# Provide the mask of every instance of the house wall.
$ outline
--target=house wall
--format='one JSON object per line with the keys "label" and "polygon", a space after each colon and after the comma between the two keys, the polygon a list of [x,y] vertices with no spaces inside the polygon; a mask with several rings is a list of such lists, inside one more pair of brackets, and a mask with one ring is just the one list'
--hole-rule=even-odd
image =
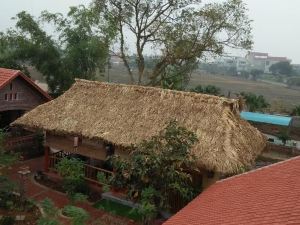
{"label": "house wall", "polygon": [[[45,102],[45,98],[36,90],[29,84],[21,78],[17,76],[17,78],[0,90],[0,112],[2,111],[15,110],[19,110],[28,111]],[[5,100],[5,95],[7,95],[7,100]]]}

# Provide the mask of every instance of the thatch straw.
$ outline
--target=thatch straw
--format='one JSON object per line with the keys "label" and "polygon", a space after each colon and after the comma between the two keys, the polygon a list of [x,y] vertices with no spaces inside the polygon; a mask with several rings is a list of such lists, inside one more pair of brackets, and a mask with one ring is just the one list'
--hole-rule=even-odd
{"label": "thatch straw", "polygon": [[199,141],[194,147],[194,151],[198,159],[199,166],[211,170],[226,173],[235,173],[242,167],[250,165],[265,146],[265,138],[258,130],[240,118],[239,113],[241,106],[239,101],[225,98],[201,94],[168,90],[157,88],[128,85],[112,84],[92,81],[76,80],[75,84],[64,94],[51,102],[41,105],[14,122],[14,124],[33,129],[41,129],[59,134],[81,135],[90,139],[99,139],[111,142],[117,145],[124,146],[134,145],[159,133],[172,120],[177,120],[179,124],[196,133]]}

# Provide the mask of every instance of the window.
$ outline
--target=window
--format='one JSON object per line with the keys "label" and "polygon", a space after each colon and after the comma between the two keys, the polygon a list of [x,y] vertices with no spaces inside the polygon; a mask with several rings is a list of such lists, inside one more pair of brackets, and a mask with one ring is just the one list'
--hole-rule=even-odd
{"label": "window", "polygon": [[9,100],[11,101],[13,99],[13,95],[14,94],[10,93],[10,97]]}
{"label": "window", "polygon": [[10,90],[14,89],[13,88],[13,84],[11,82],[10,84]]}
{"label": "window", "polygon": [[14,93],[14,100],[17,100],[18,98],[18,94],[16,93]]}
{"label": "window", "polygon": [[8,94],[5,94],[5,99],[7,102],[8,98]]}

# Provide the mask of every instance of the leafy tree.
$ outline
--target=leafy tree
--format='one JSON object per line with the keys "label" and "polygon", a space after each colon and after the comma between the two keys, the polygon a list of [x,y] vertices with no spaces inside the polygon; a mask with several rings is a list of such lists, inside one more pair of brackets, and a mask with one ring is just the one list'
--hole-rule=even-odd
{"label": "leafy tree", "polygon": [[257,69],[252,69],[250,72],[251,76],[252,74],[252,79],[254,80],[258,80],[257,79],[258,76],[263,74],[264,72],[264,71]]}
{"label": "leafy tree", "polygon": [[290,63],[291,62],[280,62],[276,63],[270,66],[269,70],[274,74],[277,75],[281,74],[282,75],[291,75],[293,71],[293,67],[292,66]]}
{"label": "leafy tree", "polygon": [[168,65],[164,70],[161,75],[162,79],[161,80],[161,87],[169,89],[180,90],[184,90],[186,87],[190,79],[192,71],[198,66],[194,63],[189,63],[182,66],[174,65]]}
{"label": "leafy tree", "polygon": [[[224,47],[243,48],[249,49],[252,46],[250,21],[247,16],[247,9],[241,0],[227,0],[223,2],[203,4],[198,0],[178,0],[172,1],[164,0],[160,1],[142,0],[93,0],[93,7],[96,8],[106,6],[106,17],[113,23],[117,29],[116,48],[114,49],[115,55],[119,56],[123,60],[124,64],[127,69],[131,82],[141,84],[145,76],[145,49],[151,47],[161,54],[150,74],[151,85],[156,85],[161,84],[164,78],[165,70],[170,66],[185,66],[192,63],[196,64],[198,59],[202,59],[207,56],[216,55],[221,55],[224,51]],[[138,72],[136,81],[131,65],[129,61],[132,54],[134,54]],[[129,42],[134,38],[135,45],[133,52],[128,52]],[[181,77],[187,74],[180,73]]]}
{"label": "leafy tree", "polygon": [[144,141],[136,147],[134,147],[130,155],[130,159],[126,159],[116,155],[112,159],[115,170],[115,174],[112,183],[115,187],[124,188],[128,189],[128,197],[141,203],[140,211],[145,213],[144,220],[154,217],[159,209],[170,209],[169,201],[170,193],[177,194],[186,200],[191,200],[195,193],[191,185],[192,180],[191,176],[186,170],[195,168],[195,158],[192,152],[192,147],[197,141],[196,135],[192,132],[185,129],[173,121],[159,135],[152,137],[149,141]]}
{"label": "leafy tree", "polygon": [[262,95],[257,95],[253,93],[249,92],[250,93],[242,92],[239,94],[238,95],[244,98],[245,102],[247,107],[250,112],[261,111],[262,111],[268,107],[270,106],[270,105]]}
{"label": "leafy tree", "polygon": [[295,107],[292,111],[291,115],[294,116],[300,116],[300,105],[299,105]]}
{"label": "leafy tree", "polygon": [[[90,9],[82,5],[77,7],[71,7],[66,18],[60,13],[54,14],[44,11],[37,20],[25,11],[18,13],[15,18],[16,22],[16,28],[0,34],[0,41],[3,54],[1,54],[0,61],[8,64],[7,67],[12,67],[23,68],[24,63],[33,65],[39,71],[44,75],[50,89],[54,94],[59,94],[68,89],[74,81],[74,78],[95,79],[97,72],[102,70],[107,60],[110,41],[113,36],[113,29],[104,22],[105,21],[101,16],[101,10]],[[53,25],[56,32],[55,35],[51,35],[42,29],[45,24],[48,25]]]}
{"label": "leafy tree", "polygon": [[205,86],[198,85],[193,89],[191,89],[191,92],[201,93],[213,95],[218,96],[222,95],[221,94],[221,90],[220,88],[213,85],[209,85]]}

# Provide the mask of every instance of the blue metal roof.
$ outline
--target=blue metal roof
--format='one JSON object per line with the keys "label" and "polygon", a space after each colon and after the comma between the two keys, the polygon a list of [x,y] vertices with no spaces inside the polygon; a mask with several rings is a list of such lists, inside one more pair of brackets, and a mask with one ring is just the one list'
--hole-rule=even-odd
{"label": "blue metal roof", "polygon": [[240,114],[242,118],[248,121],[258,122],[270,124],[285,126],[289,126],[290,123],[293,117],[275,115],[259,113],[247,112],[241,112]]}

